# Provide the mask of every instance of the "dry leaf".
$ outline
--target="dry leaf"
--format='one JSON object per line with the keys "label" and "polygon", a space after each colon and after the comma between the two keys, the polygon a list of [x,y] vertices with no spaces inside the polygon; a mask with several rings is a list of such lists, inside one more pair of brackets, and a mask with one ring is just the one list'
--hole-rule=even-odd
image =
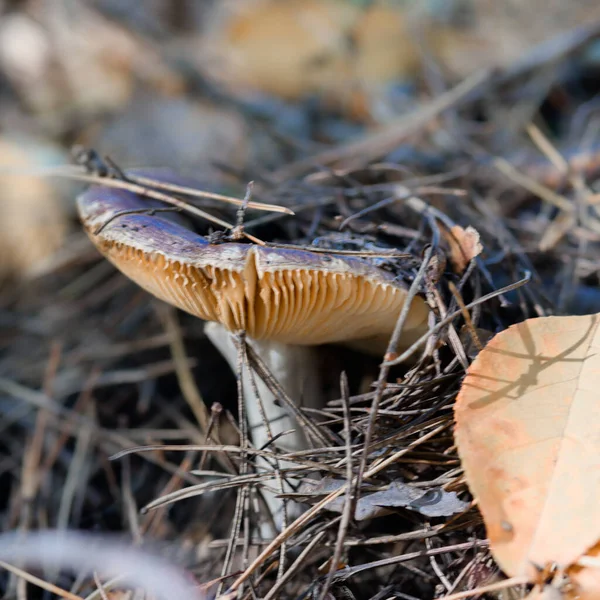
{"label": "dry leaf", "polygon": [[469,507],[469,503],[461,501],[455,492],[448,492],[440,488],[431,488],[427,489],[412,487],[400,481],[393,481],[387,489],[364,497],[365,503],[371,506],[388,508],[403,507],[429,517],[436,517],[449,516],[463,512]]}
{"label": "dry leaf", "polygon": [[[500,566],[510,576],[525,575],[535,582],[536,565],[543,567],[553,561],[563,568],[569,567],[600,540],[600,422],[598,418],[598,389],[600,385],[600,335],[598,331],[599,315],[567,317],[548,317],[528,320],[497,335],[480,353],[470,368],[456,402],[456,441],[470,489],[477,499],[484,518],[493,555]],[[585,578],[597,580],[597,573],[572,571],[574,582],[592,586]]]}
{"label": "dry leaf", "polygon": [[480,236],[477,230],[471,226],[464,228],[456,224],[448,231],[442,228],[444,236],[450,247],[450,259],[456,272],[461,273],[465,270],[471,260],[477,256],[483,251],[483,247],[480,241]]}
{"label": "dry leaf", "polygon": [[[447,492],[441,488],[434,488],[426,489],[414,487],[398,480],[392,482],[387,489],[369,494],[363,493],[357,503],[355,513],[355,520],[360,521],[370,519],[388,514],[390,508],[405,508],[430,517],[450,516],[462,512],[468,508],[469,504],[460,500],[455,492]],[[310,503],[320,500],[324,496],[344,485],[347,481],[338,479],[325,478],[317,482],[308,481],[302,484],[298,494],[292,496],[295,500]],[[327,511],[342,513],[346,500],[344,494],[327,505]]]}

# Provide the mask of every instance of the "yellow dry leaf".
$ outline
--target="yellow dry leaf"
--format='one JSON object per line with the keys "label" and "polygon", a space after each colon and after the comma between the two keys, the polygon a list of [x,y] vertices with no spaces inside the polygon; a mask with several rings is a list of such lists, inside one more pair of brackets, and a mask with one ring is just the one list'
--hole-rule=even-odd
{"label": "yellow dry leaf", "polygon": [[[561,570],[571,568],[571,583],[578,584],[580,593],[587,585],[597,588],[598,570],[573,570],[575,562],[600,540],[600,426],[598,393],[600,389],[600,315],[530,319],[499,334],[481,351],[469,370],[455,405],[456,430],[455,437],[469,487],[479,503],[494,557],[505,573],[511,576],[527,576],[532,582],[536,580],[536,567],[556,563]],[[586,598],[599,597],[588,594]]]}
{"label": "yellow dry leaf", "polygon": [[480,235],[478,231],[471,226],[464,228],[458,225],[454,225],[449,231],[442,229],[443,234],[450,247],[450,259],[457,273],[461,273],[465,270],[471,260],[480,254],[483,250],[483,246],[480,241]]}

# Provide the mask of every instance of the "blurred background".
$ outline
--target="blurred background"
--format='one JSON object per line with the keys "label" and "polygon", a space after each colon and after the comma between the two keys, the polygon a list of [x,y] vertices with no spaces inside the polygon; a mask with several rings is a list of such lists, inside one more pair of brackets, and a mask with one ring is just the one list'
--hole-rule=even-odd
{"label": "blurred background", "polygon": [[[326,145],[343,142],[361,135],[366,129],[380,127],[415,109],[424,99],[480,69],[516,64],[536,45],[573,28],[589,25],[597,20],[600,10],[596,1],[436,0],[325,0],[163,1],[159,0],[31,1],[4,0],[0,5],[0,165],[23,170],[68,163],[72,144],[95,147],[123,166],[169,166],[192,172],[212,189],[227,189],[233,179],[253,178],[300,156],[310,155]],[[24,276],[60,247],[73,228],[74,187],[46,179],[2,178],[0,210],[0,276]],[[600,47],[590,46],[587,61],[600,61]]]}

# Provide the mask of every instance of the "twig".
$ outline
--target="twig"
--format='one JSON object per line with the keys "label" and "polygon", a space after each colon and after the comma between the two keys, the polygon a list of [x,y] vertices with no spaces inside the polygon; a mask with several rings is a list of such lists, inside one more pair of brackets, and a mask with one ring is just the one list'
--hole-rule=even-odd
{"label": "twig", "polygon": [[187,360],[187,356],[183,342],[183,337],[177,319],[175,311],[173,308],[161,302],[155,304],[157,312],[162,321],[166,332],[169,336],[169,340],[171,352],[175,366],[175,370],[180,388],[185,399],[196,418],[201,433],[205,438],[210,417],[208,410],[195,382]]}
{"label": "twig", "polygon": [[[411,305],[421,286],[431,259],[434,247],[429,246],[426,250],[418,272],[409,289],[402,309],[398,317],[383,361],[389,361],[396,353],[402,331],[410,310]],[[357,477],[357,489],[359,494],[363,477],[371,450],[371,441],[373,436],[378,410],[389,375],[389,366],[384,362],[381,366],[371,407],[365,437],[363,450],[361,456]]]}
{"label": "twig", "polygon": [[[147,520],[140,529],[143,534],[150,533],[156,535],[161,519],[167,514],[167,507],[162,507],[152,513],[146,513]],[[159,496],[167,495],[179,489],[182,484],[183,480],[178,473],[173,473],[165,486],[159,491]],[[191,469],[196,453],[193,451],[188,451],[179,466],[179,472],[186,472]]]}
{"label": "twig", "polygon": [[[189,213],[195,215],[221,227],[227,230],[233,229],[234,225],[210,214],[194,205],[185,202],[173,196],[168,195],[158,191],[150,189],[144,186],[126,181],[93,175],[71,172],[48,171],[47,175],[52,175],[65,177],[81,181],[98,184],[102,186],[126,190],[139,195],[169,204]],[[247,233],[242,234],[251,241],[262,246],[264,244],[261,240]]]}
{"label": "twig", "polygon": [[17,567],[0,560],[0,567],[5,569],[20,578],[47,591],[65,599],[66,600],[83,600],[83,598],[33,575]]}
{"label": "twig", "polygon": [[476,540],[459,544],[404,554],[399,556],[395,556],[348,568],[337,573],[336,581],[345,580],[358,574],[365,571],[386,566],[397,564],[413,560],[417,558],[434,556],[451,552],[490,546],[488,540]]}
{"label": "twig", "polygon": [[[244,341],[238,336],[234,336],[234,341],[237,347],[237,362],[236,375],[238,410],[240,430],[240,463],[239,472],[241,476],[247,475],[248,471],[247,451],[249,446],[248,429],[247,416],[246,416],[243,385],[243,374],[244,364],[243,347]],[[231,530],[229,543],[226,550],[226,554],[221,569],[221,577],[228,576],[236,546],[236,540],[239,536],[241,526],[245,511],[246,499],[249,489],[247,485],[243,485],[237,488],[237,493],[235,510],[231,525]],[[217,589],[217,597],[221,594],[224,582],[221,582]]]}
{"label": "twig", "polygon": [[[126,520],[129,525],[129,528],[133,542],[137,545],[141,543],[142,539],[142,533],[139,521],[139,512],[132,488],[131,461],[127,457],[123,462],[123,467],[121,471],[121,493],[125,516]],[[156,514],[152,516],[158,516]]]}
{"label": "twig", "polygon": [[[149,188],[154,188],[193,197],[213,199],[237,206],[243,205],[243,200],[230,196],[159,180],[151,177],[139,175],[129,171],[124,171],[124,177],[119,179],[111,178],[108,174],[95,173],[69,165],[59,167],[48,167],[36,169],[28,169],[24,172],[29,176],[52,177],[59,177],[100,184],[132,191],[142,187],[150,192]],[[248,203],[248,208],[261,211],[294,215],[294,211],[288,207],[272,204],[252,201]],[[0,174],[22,174],[18,169],[1,169]],[[126,185],[128,183],[137,187],[132,189]],[[108,181],[116,182],[113,184],[106,182]]]}
{"label": "twig", "polygon": [[326,532],[321,532],[315,536],[292,564],[288,570],[269,591],[263,600],[273,600],[277,594],[290,579],[299,568],[301,568],[307,556],[309,556],[312,551],[322,539]]}
{"label": "twig", "polygon": [[257,352],[249,344],[247,349],[250,363],[274,396],[284,403],[287,408],[294,416],[299,423],[304,426],[309,434],[323,445],[327,444],[328,440],[319,428],[304,414],[290,397],[272,374],[265,363]]}
{"label": "twig", "polygon": [[[221,404],[214,401],[211,407],[210,417],[206,432],[206,442],[217,441],[219,438],[218,432],[215,436],[212,432],[217,430],[220,417],[223,411],[223,408]],[[209,454],[207,451],[203,451],[200,460],[198,469],[203,471]]]}
{"label": "twig", "polygon": [[345,250],[315,247],[315,246],[292,244],[284,244],[269,242],[265,242],[265,246],[275,248],[298,250],[319,254],[331,254],[345,256],[351,256],[363,258],[415,258],[411,253],[402,253],[392,249],[388,251],[372,251],[350,250]]}
{"label": "twig", "polygon": [[146,208],[126,210],[119,211],[110,216],[110,217],[94,230],[93,234],[97,236],[114,220],[124,216],[136,214],[146,214],[153,217],[156,213],[171,212],[181,212],[181,209],[176,207],[169,207],[167,208]]}
{"label": "twig", "polygon": [[515,577],[487,585],[478,587],[473,589],[455,593],[441,597],[439,600],[459,600],[488,593],[530,583],[528,579],[525,576]]}
{"label": "twig", "polygon": [[250,181],[247,185],[246,192],[243,200],[236,213],[236,225],[232,232],[232,239],[237,240],[241,238],[242,236],[244,225],[244,220],[246,213],[248,207],[252,196],[254,186],[254,182]]}
{"label": "twig", "polygon": [[[127,173],[127,177],[132,181],[138,183],[154,188],[167,190],[189,196],[219,200],[233,205],[257,210],[283,214],[294,215],[293,211],[287,207],[271,204],[264,203],[242,199],[242,200],[226,195],[200,190],[172,183],[159,181],[150,177]],[[254,182],[250,182],[249,186]]]}
{"label": "twig", "polygon": [[[448,593],[452,586],[445,575],[440,567],[437,562],[434,554],[430,554],[429,559],[432,569],[446,590]],[[432,541],[430,537],[424,539],[425,545],[428,551],[434,550],[433,549]]]}
{"label": "twig", "polygon": [[96,571],[94,571],[93,576],[97,589],[102,599],[103,600],[109,600],[106,590],[105,590],[103,585],[99,578],[99,577]]}
{"label": "twig", "polygon": [[[401,363],[410,357],[422,344],[426,342],[430,335],[435,334],[463,313],[463,308],[450,314],[439,322],[425,334],[418,339],[414,344],[398,357],[393,360],[382,363],[389,367]],[[526,272],[525,277],[514,283],[489,293],[464,306],[465,309],[470,309],[489,300],[513,290],[526,284],[531,280],[531,273]]]}
{"label": "twig", "polygon": [[[282,542],[298,531],[331,502],[343,494],[348,492],[351,486],[356,484],[357,477],[354,477],[352,481],[348,482],[327,496],[299,517],[277,536],[271,542],[259,555],[243,573],[236,579],[230,588],[231,591],[236,591],[252,574],[264,561],[270,554],[280,546]],[[435,429],[412,442],[406,447],[393,454],[386,459],[380,462],[365,473],[364,478],[372,477],[392,464],[409,451],[433,437],[448,427],[448,423]]]}
{"label": "twig", "polygon": [[[350,487],[349,492],[346,494],[336,541],[328,574],[322,588],[319,596],[319,600],[325,600],[330,587],[334,579],[343,550],[349,524],[356,507],[356,492],[359,481],[357,477],[356,485]],[[351,418],[350,414],[348,380],[345,372],[341,372],[340,383],[341,397],[343,401],[344,415],[344,427],[346,447],[346,480],[351,481],[353,477],[351,434]]]}
{"label": "twig", "polygon": [[470,314],[466,307],[463,299],[455,284],[449,280],[448,286],[457,304],[462,312],[462,315],[473,342],[473,343],[479,352],[483,349],[483,345],[480,340],[471,318]]}

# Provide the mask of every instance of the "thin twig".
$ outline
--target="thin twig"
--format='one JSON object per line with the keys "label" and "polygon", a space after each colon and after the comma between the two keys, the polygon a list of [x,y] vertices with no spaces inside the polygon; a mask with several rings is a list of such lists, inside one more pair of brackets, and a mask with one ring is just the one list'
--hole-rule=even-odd
{"label": "thin twig", "polygon": [[281,213],[290,215],[294,215],[293,211],[287,207],[277,205],[258,202],[248,200],[245,204],[245,199],[241,200],[230,196],[197,189],[168,182],[157,180],[150,177],[127,173],[127,177],[132,181],[138,183],[148,186],[194,197],[207,198],[222,201],[237,206],[245,206],[251,209],[276,213]]}
{"label": "thin twig", "polygon": [[[249,445],[247,416],[245,409],[245,402],[243,384],[243,372],[244,366],[243,349],[244,341],[238,337],[234,337],[237,349],[237,364],[236,373],[238,408],[240,431],[240,447],[241,451],[239,472],[241,476],[247,475],[249,466],[247,459],[247,452]],[[246,496],[249,492],[249,485],[242,485],[237,488],[237,493],[235,510],[231,525],[230,539],[223,562],[221,570],[221,577],[225,577],[229,573],[236,546],[235,542],[238,537],[245,512]],[[217,597],[221,593],[224,583],[222,581],[217,588]]]}
{"label": "thin twig", "polygon": [[96,571],[94,571],[93,576],[97,589],[100,595],[102,600],[109,600],[107,593]]}
{"label": "thin twig", "polygon": [[[435,334],[457,317],[463,314],[463,308],[450,314],[439,322],[425,334],[418,339],[414,344],[398,357],[393,360],[382,363],[387,366],[391,366],[399,364],[408,359],[420,346],[426,342],[430,335]],[[489,293],[465,305],[464,309],[469,309],[508,292],[516,289],[528,283],[531,279],[531,274],[527,271],[524,278],[514,283]]]}
{"label": "thin twig", "polygon": [[[433,247],[429,246],[426,250],[418,272],[408,291],[405,302],[397,319],[396,324],[388,345],[384,359],[389,361],[389,358],[395,356],[404,325],[408,317],[413,300],[420,289],[433,253]],[[372,401],[366,430],[363,450],[360,461],[357,477],[358,494],[371,450],[371,442],[374,432],[379,405],[383,396],[383,392],[386,386],[389,373],[389,366],[384,362],[380,368],[375,394]]]}
{"label": "thin twig", "polygon": [[290,397],[272,374],[265,363],[257,352],[253,349],[251,345],[248,345],[248,355],[250,359],[250,363],[274,396],[285,404],[286,407],[299,423],[306,428],[308,434],[323,445],[327,445],[328,441],[322,431],[304,414]]}
{"label": "thin twig", "polygon": [[472,321],[471,316],[465,305],[463,298],[453,282],[449,281],[448,286],[453,296],[453,297],[460,309],[464,320],[471,337],[473,343],[479,352],[483,349],[483,344],[482,344]]}
{"label": "thin twig", "polygon": [[[343,494],[348,492],[353,484],[354,486],[358,478],[354,477],[352,481],[346,483],[336,490],[331,493],[299,517],[277,536],[271,542],[259,555],[252,563],[234,582],[230,588],[231,591],[236,591],[270,555],[270,554],[280,546],[282,542],[298,531],[331,502]],[[393,463],[417,446],[427,441],[448,427],[448,424],[444,424],[410,443],[408,446],[396,452],[386,459],[380,462],[366,472],[364,476],[367,479],[377,474]]]}
{"label": "thin twig", "polygon": [[[233,229],[234,225],[210,214],[194,205],[185,202],[177,198],[143,186],[118,179],[114,179],[93,175],[78,173],[62,173],[57,172],[48,174],[62,176],[86,182],[98,184],[102,186],[126,190],[139,195],[166,203],[176,207],[184,211],[195,215],[227,230]],[[264,244],[261,240],[249,234],[244,232],[244,236],[251,241],[260,245]]]}
{"label": "thin twig", "polygon": [[463,598],[467,598],[514,587],[530,583],[527,577],[523,576],[519,576],[486,585],[472,589],[443,596],[439,600],[462,600]]}
{"label": "thin twig", "polygon": [[398,564],[423,557],[428,557],[447,553],[490,546],[488,540],[475,540],[463,543],[421,551],[414,552],[370,562],[354,567],[350,567],[340,571],[336,575],[336,581],[342,581],[354,576],[362,572],[386,566]]}
{"label": "thin twig", "polygon": [[269,591],[263,600],[271,600],[276,597],[276,595],[291,578],[303,565],[304,561],[322,539],[326,532],[321,532],[312,539],[311,541],[292,564],[288,570]]}
{"label": "thin twig", "polygon": [[168,335],[171,352],[175,365],[175,370],[180,388],[185,399],[196,418],[200,432],[205,438],[210,418],[209,412],[196,384],[187,360],[187,356],[180,327],[178,323],[175,309],[161,302],[154,305]]}
{"label": "thin twig", "polygon": [[60,597],[65,598],[65,600],[83,600],[81,596],[76,595],[55,585],[33,575],[17,567],[0,560],[0,568],[3,568],[20,578],[49,592],[55,594]]}
{"label": "thin twig", "polygon": [[[340,561],[344,547],[347,531],[356,506],[356,490],[359,482],[358,478],[355,486],[351,486],[349,491],[345,496],[343,509],[335,545],[328,574],[322,588],[319,596],[319,600],[325,600],[330,587],[332,583]],[[350,413],[348,381],[346,373],[342,372],[340,379],[340,388],[344,411],[344,426],[346,453],[347,460],[346,465],[346,481],[351,481],[353,477],[352,452],[351,439],[351,417]]]}

